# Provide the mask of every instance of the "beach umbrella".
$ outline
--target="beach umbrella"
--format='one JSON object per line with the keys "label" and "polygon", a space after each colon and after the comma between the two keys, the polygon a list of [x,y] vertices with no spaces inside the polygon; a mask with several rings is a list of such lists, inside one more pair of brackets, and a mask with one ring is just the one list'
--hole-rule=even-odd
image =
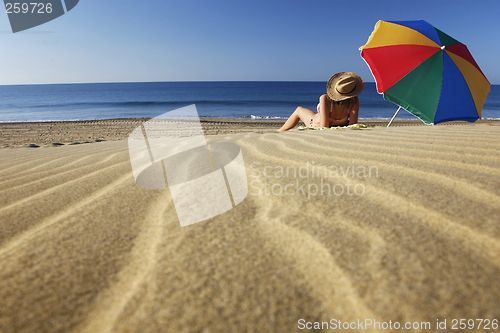
{"label": "beach umbrella", "polygon": [[375,79],[378,92],[382,94],[385,99],[400,105],[389,125],[402,107],[428,124],[436,124],[448,121],[459,120],[474,122],[481,117],[481,111],[490,88],[490,84],[470,53],[466,46],[423,20],[416,21],[378,21],[366,44],[360,48],[362,57],[369,67]]}

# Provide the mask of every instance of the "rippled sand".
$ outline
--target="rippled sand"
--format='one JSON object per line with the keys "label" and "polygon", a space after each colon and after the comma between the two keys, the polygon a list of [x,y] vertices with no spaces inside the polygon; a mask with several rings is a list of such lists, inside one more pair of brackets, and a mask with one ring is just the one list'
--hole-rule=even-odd
{"label": "rippled sand", "polygon": [[430,322],[434,331],[437,320],[447,319],[449,330],[453,319],[500,319],[500,127],[496,123],[455,126],[376,127],[359,130],[269,132],[208,136],[208,142],[223,141],[238,143],[244,155],[250,195],[234,209],[207,221],[181,228],[168,190],[143,190],[134,184],[126,141],[109,141],[41,148],[0,149],[0,332],[300,332],[298,320],[307,322],[373,320],[381,322]]}

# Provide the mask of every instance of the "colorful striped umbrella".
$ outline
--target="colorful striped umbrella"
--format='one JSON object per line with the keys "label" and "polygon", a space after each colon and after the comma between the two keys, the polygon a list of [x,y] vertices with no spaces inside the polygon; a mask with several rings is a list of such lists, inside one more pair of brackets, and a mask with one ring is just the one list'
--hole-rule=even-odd
{"label": "colorful striped umbrella", "polygon": [[394,102],[400,106],[393,119],[402,107],[428,124],[435,124],[455,120],[462,120],[473,122],[481,117],[481,111],[490,88],[490,84],[471,55],[466,46],[424,21],[400,21],[396,22],[378,21],[367,43],[360,48],[362,57],[368,65],[376,81],[378,93],[383,94],[384,99]]}

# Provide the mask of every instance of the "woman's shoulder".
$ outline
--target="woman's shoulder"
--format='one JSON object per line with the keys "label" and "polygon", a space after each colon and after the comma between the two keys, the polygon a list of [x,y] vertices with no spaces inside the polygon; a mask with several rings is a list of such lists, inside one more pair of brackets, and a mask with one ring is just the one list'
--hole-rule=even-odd
{"label": "woman's shoulder", "polygon": [[322,103],[326,103],[330,100],[327,94],[324,94],[320,96],[319,101],[320,103],[324,102]]}

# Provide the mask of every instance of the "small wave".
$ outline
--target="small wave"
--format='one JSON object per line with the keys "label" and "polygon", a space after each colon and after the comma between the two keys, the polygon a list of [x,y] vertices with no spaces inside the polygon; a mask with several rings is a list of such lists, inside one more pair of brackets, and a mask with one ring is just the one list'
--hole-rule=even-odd
{"label": "small wave", "polygon": [[259,119],[285,119],[285,117],[275,116],[261,116],[255,115],[251,115],[248,117],[240,117],[242,118]]}
{"label": "small wave", "polygon": [[194,104],[198,106],[207,105],[232,106],[240,107],[243,106],[253,107],[276,106],[293,106],[301,104],[305,104],[304,101],[283,101],[271,100],[273,101],[262,100],[258,101],[254,100],[183,100],[181,101],[122,101],[116,102],[112,101],[96,102],[61,103],[30,105],[25,105],[17,108],[31,108],[35,109],[40,108],[46,109],[59,108],[65,108],[74,109],[79,108],[83,109],[96,108],[127,108],[167,106],[175,107],[191,105]]}

